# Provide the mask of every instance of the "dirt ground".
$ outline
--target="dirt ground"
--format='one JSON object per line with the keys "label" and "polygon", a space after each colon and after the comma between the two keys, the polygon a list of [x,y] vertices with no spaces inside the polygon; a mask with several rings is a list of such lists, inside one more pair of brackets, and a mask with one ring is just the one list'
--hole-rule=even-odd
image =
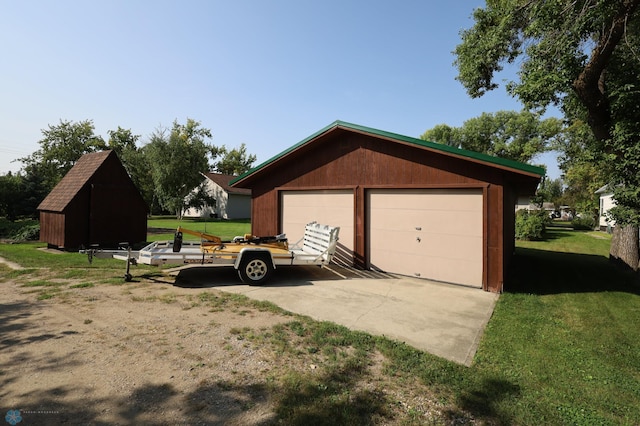
{"label": "dirt ground", "polygon": [[211,308],[189,298],[194,290],[175,288],[167,284],[131,284],[124,286],[101,286],[74,290],[75,296],[38,301],[33,294],[24,294],[24,289],[11,281],[0,284],[1,315],[0,332],[0,406],[7,410],[20,409],[24,424],[257,424],[265,422],[273,415],[267,395],[258,386],[269,372],[271,354],[234,337],[232,330],[248,327],[258,329],[291,319],[268,312],[229,309],[213,312]]}
{"label": "dirt ground", "polygon": [[[86,278],[64,280],[64,291],[42,301],[42,287],[24,286],[30,280],[53,279],[38,271],[33,277],[23,276],[0,281],[0,409],[3,416],[11,410],[20,410],[21,425],[90,424],[202,424],[259,425],[277,423],[276,406],[269,384],[278,382],[288,368],[313,373],[317,367],[304,358],[281,358],[277,351],[244,338],[242,334],[249,330],[264,332],[275,325],[292,321],[292,316],[239,303],[229,303],[217,308],[215,302],[226,294],[214,289],[179,288],[173,285],[173,277],[164,275],[129,283],[89,285]],[[437,414],[443,407],[430,400],[424,389],[410,387],[406,394],[402,388],[389,387],[385,392],[392,392],[393,407],[387,409],[384,424],[407,424],[407,413],[420,418]],[[8,272],[9,266],[0,264],[0,272]]]}

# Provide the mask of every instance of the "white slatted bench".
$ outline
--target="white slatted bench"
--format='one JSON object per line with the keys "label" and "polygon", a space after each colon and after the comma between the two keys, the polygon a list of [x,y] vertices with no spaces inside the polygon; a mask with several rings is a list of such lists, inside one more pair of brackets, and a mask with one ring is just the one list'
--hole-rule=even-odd
{"label": "white slatted bench", "polygon": [[336,250],[339,232],[340,227],[333,227],[326,225],[322,225],[315,222],[311,222],[305,226],[304,237],[290,248],[292,264],[329,264]]}

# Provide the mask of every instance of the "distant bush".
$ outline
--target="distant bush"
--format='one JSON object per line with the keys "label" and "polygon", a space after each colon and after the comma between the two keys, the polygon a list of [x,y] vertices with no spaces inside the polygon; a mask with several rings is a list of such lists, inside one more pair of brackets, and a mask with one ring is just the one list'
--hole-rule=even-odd
{"label": "distant bush", "polygon": [[594,218],[590,216],[583,217],[577,217],[572,220],[571,224],[574,230],[592,230],[596,227],[596,222]]}
{"label": "distant bush", "polygon": [[546,222],[548,218],[546,211],[529,212],[528,210],[519,210],[516,214],[515,232],[517,240],[542,240],[546,229]]}
{"label": "distant bush", "polygon": [[28,225],[24,226],[16,231],[11,237],[12,240],[17,241],[35,241],[39,240],[40,232],[40,224],[34,224],[32,225]]}
{"label": "distant bush", "polygon": [[38,220],[23,219],[19,220],[11,221],[5,218],[0,217],[0,238],[7,239],[13,239],[15,235],[21,232],[23,228],[28,227],[39,224]]}

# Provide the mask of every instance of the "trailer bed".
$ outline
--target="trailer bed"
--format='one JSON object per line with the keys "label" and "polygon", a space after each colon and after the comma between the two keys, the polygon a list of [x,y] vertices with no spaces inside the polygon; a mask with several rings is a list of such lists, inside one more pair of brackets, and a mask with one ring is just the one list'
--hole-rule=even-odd
{"label": "trailer bed", "polygon": [[127,270],[124,280],[131,280],[129,265],[138,263],[156,266],[167,264],[180,264],[196,266],[234,266],[243,281],[254,284],[260,284],[267,280],[275,268],[282,265],[326,265],[330,263],[337,246],[339,228],[312,222],[305,226],[304,237],[290,248],[286,242],[260,243],[261,239],[248,240],[238,236],[234,241],[216,243],[189,241],[160,241],[151,243],[138,251],[127,250],[107,251],[92,251],[89,256],[102,257],[113,257],[127,262]]}

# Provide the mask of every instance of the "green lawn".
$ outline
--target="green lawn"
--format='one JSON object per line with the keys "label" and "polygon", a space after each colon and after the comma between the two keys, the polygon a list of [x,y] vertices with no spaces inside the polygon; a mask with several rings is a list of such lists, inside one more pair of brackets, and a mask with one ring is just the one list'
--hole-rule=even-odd
{"label": "green lawn", "polygon": [[[429,390],[427,398],[440,402],[449,408],[437,424],[461,424],[473,418],[490,424],[557,425],[640,425],[640,287],[637,276],[617,270],[608,260],[610,237],[604,233],[575,231],[552,226],[545,241],[518,243],[508,279],[481,342],[473,365],[467,368],[383,337],[375,337],[332,324],[299,317],[278,329],[252,332],[252,338],[276,347],[284,356],[299,357],[301,352],[331,354],[349,348],[355,349],[348,358],[339,357],[323,366],[323,374],[292,374],[277,381],[283,386],[274,397],[280,401],[278,416],[285,424],[303,424],[305,419],[327,417],[340,411],[343,417],[334,417],[337,423],[346,424],[369,418],[367,412],[384,412],[384,393],[364,393],[357,380],[365,378],[363,368],[376,353],[384,354],[386,360],[381,376],[394,386],[411,386],[417,382]],[[35,249],[43,244],[0,244],[0,255],[27,266],[58,268],[60,277],[82,278],[76,268],[87,267],[86,258],[75,253],[51,254]],[[106,285],[121,276],[122,262],[98,260],[85,272],[90,277],[104,277]],[[206,231],[226,238],[248,232],[251,224],[244,222],[206,222]],[[148,226],[159,228],[175,228],[178,220],[153,218]],[[44,296],[55,297],[51,281],[41,280],[34,283],[47,291]],[[205,222],[185,220],[183,226],[204,231]],[[0,272],[8,280],[20,272]],[[405,424],[422,424],[418,418]],[[89,279],[77,285],[95,282]]]}
{"label": "green lawn", "polygon": [[489,401],[493,411],[500,417],[516,423],[529,424],[640,424],[640,293],[637,278],[614,268],[607,258],[610,242],[609,235],[597,232],[580,232],[550,228],[546,242],[518,242],[514,263],[506,292],[501,296],[480,346],[473,369],[490,379],[497,387],[497,397]]}
{"label": "green lawn", "polygon": [[[236,236],[240,236],[251,232],[251,224],[249,219],[243,220],[221,220],[184,218],[179,220],[174,217],[161,216],[163,217],[151,217],[147,222],[148,228],[154,232],[149,232],[147,236],[148,241],[168,240],[173,239],[174,233],[178,226],[181,226],[188,229],[215,235],[225,240],[229,240]],[[199,238],[185,234],[184,240],[196,240]]]}

